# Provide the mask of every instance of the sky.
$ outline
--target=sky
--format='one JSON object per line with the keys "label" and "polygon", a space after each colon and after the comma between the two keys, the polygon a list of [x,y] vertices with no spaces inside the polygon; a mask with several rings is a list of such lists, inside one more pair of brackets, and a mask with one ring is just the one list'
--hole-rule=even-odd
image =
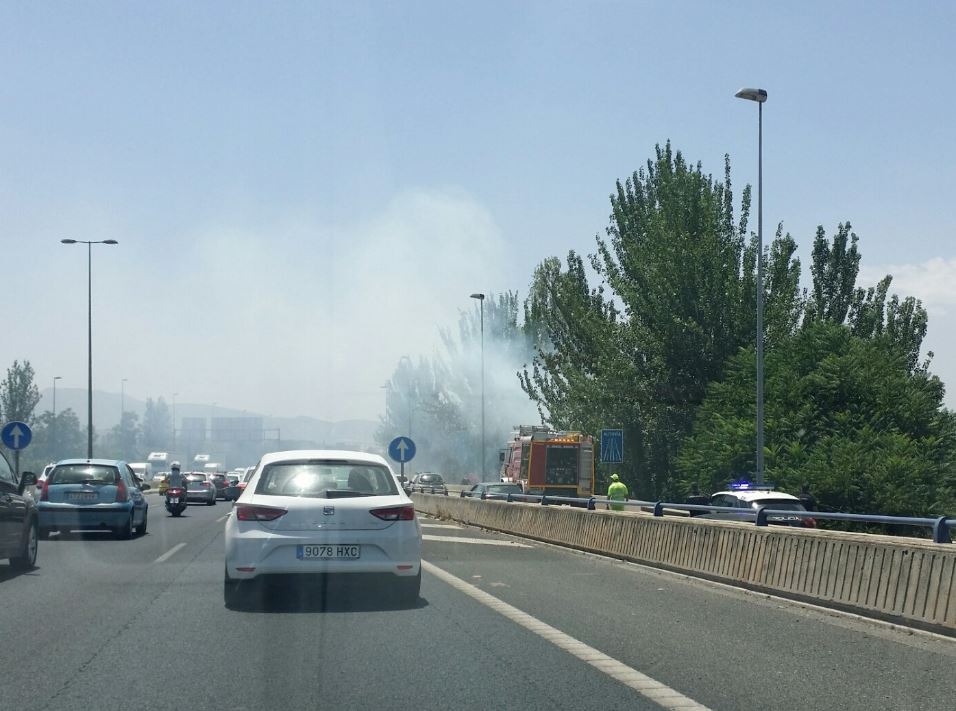
{"label": "sky", "polygon": [[[472,292],[526,291],[535,266],[547,256],[591,252],[608,223],[610,192],[667,141],[717,176],[730,154],[735,188],[757,182],[757,105],[733,98],[741,86],[764,87],[764,233],[770,236],[780,220],[797,241],[806,275],[814,229],[849,220],[861,240],[864,287],[892,272],[895,292],[921,298],[931,315],[925,347],[935,352],[932,368],[946,383],[956,383],[956,217],[950,208],[956,179],[955,4],[946,2],[371,2],[189,2],[0,2],[0,228],[7,306],[0,365],[30,359],[42,388],[61,375],[61,387],[84,387],[86,376],[86,248],[59,239],[120,241],[92,248],[95,387],[138,397],[166,397],[275,415],[375,419],[384,410],[384,385],[401,356],[431,355],[439,347],[439,327],[454,327]],[[956,385],[946,403],[956,407]]]}

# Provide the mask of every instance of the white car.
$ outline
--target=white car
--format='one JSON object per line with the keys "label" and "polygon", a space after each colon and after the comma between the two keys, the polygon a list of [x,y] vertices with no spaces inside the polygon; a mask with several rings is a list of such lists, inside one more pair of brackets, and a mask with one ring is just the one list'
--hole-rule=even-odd
{"label": "white car", "polygon": [[421,577],[421,529],[411,500],[402,489],[393,471],[381,456],[360,452],[329,450],[300,450],[265,454],[236,503],[225,527],[225,563],[224,596],[227,602],[238,600],[241,583],[272,574],[393,574],[398,600],[412,605],[419,597]]}

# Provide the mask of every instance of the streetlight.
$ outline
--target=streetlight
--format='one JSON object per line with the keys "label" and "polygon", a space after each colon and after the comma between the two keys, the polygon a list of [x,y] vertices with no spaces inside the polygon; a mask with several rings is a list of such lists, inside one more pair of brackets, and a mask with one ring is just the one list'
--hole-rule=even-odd
{"label": "streetlight", "polygon": [[92,358],[92,297],[91,264],[91,248],[93,244],[117,245],[118,241],[111,239],[96,241],[90,241],[70,239],[61,239],[61,243],[70,245],[75,244],[86,244],[88,248],[88,436],[87,459],[93,459],[93,403]]}
{"label": "streetlight", "polygon": [[485,394],[484,371],[483,321],[483,303],[485,299],[485,294],[481,293],[474,293],[469,296],[479,301],[480,307],[480,321],[481,365],[481,443],[480,447],[481,453],[481,480],[484,481],[485,475]]}
{"label": "streetlight", "polygon": [[400,364],[403,361],[407,361],[409,366],[409,374],[407,394],[407,435],[410,439],[412,435],[412,392],[414,384],[414,375],[413,370],[414,366],[411,359],[408,355],[402,355],[399,360]]}
{"label": "streetlight", "polygon": [[762,206],[762,105],[767,99],[767,90],[752,88],[743,88],[734,94],[736,98],[757,102],[758,106],[758,239],[757,272],[756,355],[757,367],[756,402],[756,482],[761,485],[764,480],[764,339],[763,317],[764,305],[763,271]]}
{"label": "streetlight", "polygon": [[125,414],[125,385],[128,380],[126,377],[121,380],[121,416],[120,425],[122,429],[123,423],[123,418]]}
{"label": "streetlight", "polygon": [[58,460],[57,453],[57,436],[56,438],[57,431],[56,408],[56,382],[62,378],[62,376],[53,376],[53,403],[52,434],[52,448],[53,460],[54,462]]}
{"label": "streetlight", "polygon": [[172,451],[175,456],[176,444],[176,398],[179,394],[174,392],[172,395]]}

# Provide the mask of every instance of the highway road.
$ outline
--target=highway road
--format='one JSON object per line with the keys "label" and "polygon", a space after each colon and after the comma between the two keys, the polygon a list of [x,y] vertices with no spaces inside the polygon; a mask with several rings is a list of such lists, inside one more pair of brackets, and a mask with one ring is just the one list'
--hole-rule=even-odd
{"label": "highway road", "polygon": [[222,594],[224,518],[232,506],[191,506],[183,519],[170,519],[153,495],[148,535],[122,542],[101,534],[72,534],[41,542],[37,570],[17,576],[0,564],[0,708],[19,709],[382,709],[756,709],[934,709],[951,705],[956,695],[956,640],[894,630],[887,626],[695,580],[440,521],[423,519],[425,573],[419,603],[410,609],[389,603],[387,586],[336,579],[300,584],[279,581],[256,592],[235,610],[225,607]]}

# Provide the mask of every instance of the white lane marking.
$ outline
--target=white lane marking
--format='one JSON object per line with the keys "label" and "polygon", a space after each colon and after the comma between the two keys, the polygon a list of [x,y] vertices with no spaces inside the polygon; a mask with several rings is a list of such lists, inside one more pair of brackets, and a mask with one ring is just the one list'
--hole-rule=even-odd
{"label": "white lane marking", "polygon": [[216,520],[217,523],[226,520],[229,516],[231,514],[227,514],[221,517]]}
{"label": "white lane marking", "polygon": [[462,530],[462,527],[457,525],[441,524],[421,523],[421,527],[424,528],[445,529]]}
{"label": "white lane marking", "polygon": [[154,560],[154,563],[160,563],[164,562],[177,552],[186,546],[185,542],[178,544]]}
{"label": "white lane marking", "polygon": [[509,541],[503,541],[473,538],[438,535],[431,535],[423,534],[422,539],[426,541],[433,541],[463,543],[472,544],[510,547],[531,548],[532,546],[526,544]]}
{"label": "white lane marking", "polygon": [[707,707],[667,686],[524,612],[465,581],[422,559],[421,565],[429,573],[528,630],[636,691],[646,698],[670,711],[710,711]]}

